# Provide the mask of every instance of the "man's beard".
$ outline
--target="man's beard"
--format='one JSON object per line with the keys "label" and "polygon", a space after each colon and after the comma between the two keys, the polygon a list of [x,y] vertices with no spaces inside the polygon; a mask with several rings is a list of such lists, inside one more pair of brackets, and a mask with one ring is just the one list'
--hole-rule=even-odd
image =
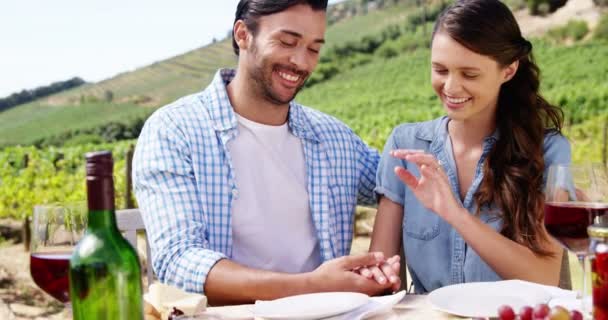
{"label": "man's beard", "polygon": [[[265,59],[257,60],[261,63],[252,65],[249,71],[249,76],[252,82],[252,86],[254,87],[256,92],[260,93],[266,100],[275,105],[285,105],[292,101],[303,87],[309,75],[306,71],[298,70],[284,65],[276,64],[272,65]],[[274,91],[272,84],[272,79],[274,68],[287,69],[304,79],[301,85],[297,87],[292,95],[287,98],[283,98]],[[254,45],[252,52],[255,56],[252,58],[257,59],[257,49]]]}

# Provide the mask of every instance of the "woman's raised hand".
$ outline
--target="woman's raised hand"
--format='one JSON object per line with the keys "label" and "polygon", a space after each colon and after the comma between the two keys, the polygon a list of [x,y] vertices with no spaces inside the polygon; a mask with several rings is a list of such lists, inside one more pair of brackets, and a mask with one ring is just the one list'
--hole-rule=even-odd
{"label": "woman's raised hand", "polygon": [[441,163],[432,155],[419,150],[412,150],[401,149],[391,151],[392,156],[409,162],[418,166],[421,175],[419,179],[408,170],[402,167],[394,167],[395,173],[412,191],[418,200],[427,208],[435,212],[447,221],[449,221],[449,215],[458,211],[452,209],[460,206],[455,197],[450,186],[448,178]]}

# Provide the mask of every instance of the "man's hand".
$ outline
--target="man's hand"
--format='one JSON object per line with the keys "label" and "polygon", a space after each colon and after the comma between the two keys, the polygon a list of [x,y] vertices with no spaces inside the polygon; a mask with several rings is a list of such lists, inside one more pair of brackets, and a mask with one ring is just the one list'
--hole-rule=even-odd
{"label": "man's hand", "polygon": [[376,252],[353,256],[347,256],[331,260],[326,262],[320,266],[310,274],[313,287],[317,289],[316,291],[344,291],[359,292],[367,294],[371,296],[379,294],[391,288],[393,284],[389,280],[383,284],[352,271],[358,269],[380,265],[386,262],[382,253]]}

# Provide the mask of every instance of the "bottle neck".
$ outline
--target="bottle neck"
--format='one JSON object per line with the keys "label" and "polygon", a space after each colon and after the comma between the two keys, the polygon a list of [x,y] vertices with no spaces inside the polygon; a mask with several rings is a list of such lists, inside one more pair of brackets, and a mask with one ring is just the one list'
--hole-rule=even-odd
{"label": "bottle neck", "polygon": [[115,209],[114,198],[114,189],[113,178],[110,176],[87,176],[87,188],[88,210],[88,230],[103,229],[116,229]]}

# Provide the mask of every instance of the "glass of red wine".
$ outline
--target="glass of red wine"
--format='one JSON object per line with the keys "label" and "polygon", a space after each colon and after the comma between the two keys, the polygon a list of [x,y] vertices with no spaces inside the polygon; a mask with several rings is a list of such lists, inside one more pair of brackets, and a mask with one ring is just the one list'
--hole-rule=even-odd
{"label": "glass of red wine", "polygon": [[82,236],[86,226],[86,207],[84,202],[64,205],[39,205],[34,208],[32,224],[32,234],[30,246],[30,271],[33,281],[44,291],[70,308],[69,299],[69,284],[68,280],[69,262],[73,249]]}
{"label": "glass of red wine", "polygon": [[549,168],[545,190],[545,226],[548,232],[565,248],[576,255],[582,267],[582,290],[581,294],[582,302],[581,311],[585,314],[589,314],[585,303],[587,294],[586,259],[589,253],[590,240],[587,230],[588,226],[597,223],[606,223],[608,218],[608,176],[605,166],[601,164],[583,164],[579,165],[553,165]]}

